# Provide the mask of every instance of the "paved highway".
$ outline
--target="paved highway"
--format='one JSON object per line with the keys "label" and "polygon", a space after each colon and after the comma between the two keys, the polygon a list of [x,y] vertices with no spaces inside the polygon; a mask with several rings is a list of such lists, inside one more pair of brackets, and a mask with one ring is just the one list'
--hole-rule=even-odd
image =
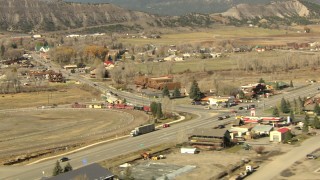
{"label": "paved highway", "polygon": [[[195,108],[195,106],[187,105],[183,106],[176,106],[174,110],[198,114],[200,116],[193,120],[176,124],[169,128],[163,129],[150,133],[136,137],[131,137],[121,140],[101,145],[84,150],[68,155],[71,159],[70,163],[74,168],[78,168],[87,164],[89,164],[112,158],[117,156],[145,148],[164,143],[175,142],[182,140],[186,140],[181,138],[192,131],[195,127],[210,127],[233,120],[232,118],[226,120],[220,121],[217,120],[217,116],[221,116],[221,114],[210,113],[211,110],[204,110],[203,107],[199,108]],[[27,166],[18,166],[0,167],[0,179],[8,179],[12,180],[23,179],[38,179],[44,176],[51,176],[55,161],[59,158],[54,158],[54,159]],[[317,84],[308,86],[283,94],[265,99],[264,103],[266,108],[273,106],[279,102],[282,97],[287,98],[296,98],[300,96],[303,97],[317,93]],[[148,100],[123,92],[113,90],[119,95],[136,102],[146,102]],[[256,110],[261,113],[262,105],[259,105]],[[100,86],[97,88],[105,88]],[[102,90],[108,90],[107,88]],[[225,112],[221,113],[225,115]]]}

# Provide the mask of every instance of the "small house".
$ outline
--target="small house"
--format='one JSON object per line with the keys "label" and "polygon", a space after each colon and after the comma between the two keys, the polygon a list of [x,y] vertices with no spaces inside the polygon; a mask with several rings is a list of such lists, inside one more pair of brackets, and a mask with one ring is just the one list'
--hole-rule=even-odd
{"label": "small house", "polygon": [[282,142],[284,139],[286,134],[289,133],[290,133],[290,129],[288,128],[281,128],[275,131],[271,131],[270,134],[270,141],[273,142]]}

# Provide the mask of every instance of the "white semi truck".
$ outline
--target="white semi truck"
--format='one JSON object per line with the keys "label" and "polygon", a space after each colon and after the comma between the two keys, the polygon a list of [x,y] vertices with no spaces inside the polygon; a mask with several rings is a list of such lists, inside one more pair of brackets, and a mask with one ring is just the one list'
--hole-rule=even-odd
{"label": "white semi truck", "polygon": [[132,137],[148,133],[154,131],[155,131],[155,125],[153,124],[146,124],[148,125],[144,125],[137,127],[133,130],[132,130],[130,134]]}

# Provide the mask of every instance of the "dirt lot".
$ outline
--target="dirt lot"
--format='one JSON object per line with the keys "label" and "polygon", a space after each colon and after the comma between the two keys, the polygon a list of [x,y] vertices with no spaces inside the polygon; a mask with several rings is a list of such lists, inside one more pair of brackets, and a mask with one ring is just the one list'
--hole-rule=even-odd
{"label": "dirt lot", "polygon": [[[209,179],[214,176],[222,172],[229,167],[236,164],[240,162],[242,158],[247,158],[247,155],[242,155],[230,153],[214,151],[202,151],[198,154],[181,154],[179,149],[174,149],[171,153],[166,155],[166,159],[158,160],[159,161],[147,160],[148,161],[141,160],[137,161],[134,167],[133,172],[137,172],[137,174],[143,173],[143,179],[151,179],[153,175],[153,177],[157,178],[165,175],[179,169],[183,167],[195,167],[194,169],[190,168],[190,170],[183,173],[174,179],[178,180],[193,179]],[[157,167],[159,168],[153,168],[153,166]],[[170,169],[167,168],[170,167]]]}
{"label": "dirt lot", "polygon": [[9,156],[18,155],[35,152],[43,151],[47,149],[53,149],[56,147],[68,147],[73,144],[77,144],[81,143],[86,144],[94,142],[100,139],[105,139],[119,135],[127,134],[135,127],[147,121],[148,119],[144,112],[138,111],[118,111],[91,109],[37,109],[29,111],[18,110],[14,111],[0,111],[0,158],[3,159]]}
{"label": "dirt lot", "polygon": [[[304,158],[306,159],[301,159],[301,160],[296,162],[288,169],[287,169],[280,174],[276,179],[280,180],[281,179],[305,179],[314,180],[319,179],[320,175],[320,160],[319,158],[314,160],[315,159],[308,159]],[[320,149],[314,154],[319,155],[320,155]]]}

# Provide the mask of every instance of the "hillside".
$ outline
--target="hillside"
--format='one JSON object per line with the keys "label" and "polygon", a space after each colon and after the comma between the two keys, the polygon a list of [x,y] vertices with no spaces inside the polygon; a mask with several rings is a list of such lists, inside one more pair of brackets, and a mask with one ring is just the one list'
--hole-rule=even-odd
{"label": "hillside", "polygon": [[240,4],[236,6],[221,14],[224,16],[232,17],[238,19],[246,18],[247,19],[251,19],[257,17],[262,17],[275,16],[281,18],[296,16],[307,17],[309,16],[310,12],[307,7],[302,4],[301,2],[297,1],[283,1],[279,2],[273,2],[269,4],[265,5],[258,5]]}
{"label": "hillside", "polygon": [[132,10],[136,10],[150,13],[154,14],[165,15],[185,15],[191,13],[219,13],[223,12],[227,10],[235,5],[242,4],[265,4],[270,2],[273,0],[63,0],[71,2],[96,3],[110,3],[118,5],[124,8]]}
{"label": "hillside", "polygon": [[57,0],[0,0],[0,30],[17,31],[22,31],[27,32],[32,30],[36,31],[41,30],[47,31],[60,30],[71,28],[75,28],[93,26],[116,23],[137,22],[141,20],[146,21],[153,21],[154,16],[145,13],[133,11],[129,11],[111,4],[90,4],[68,3]]}

